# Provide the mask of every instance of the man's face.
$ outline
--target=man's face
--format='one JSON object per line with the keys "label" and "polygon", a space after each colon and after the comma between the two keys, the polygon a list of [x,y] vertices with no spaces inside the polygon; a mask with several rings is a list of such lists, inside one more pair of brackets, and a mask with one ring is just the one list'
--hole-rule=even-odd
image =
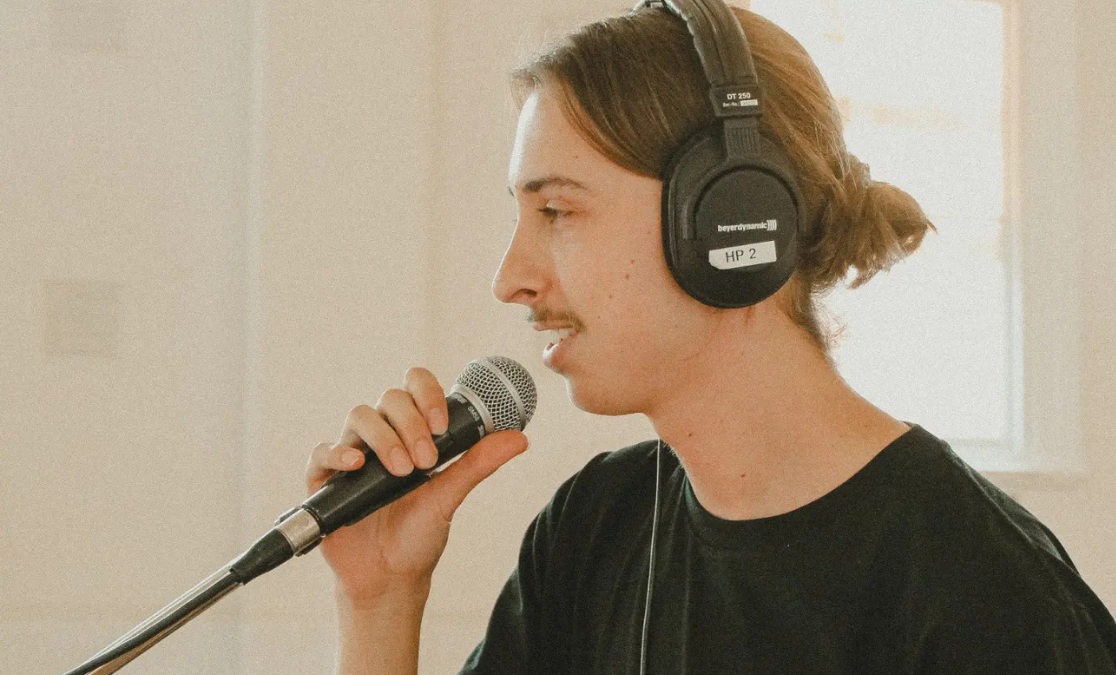
{"label": "man's face", "polygon": [[531,309],[528,321],[545,328],[570,327],[577,332],[567,338],[553,332],[543,357],[547,367],[565,376],[571,398],[581,409],[600,414],[646,412],[656,401],[685,385],[693,364],[719,319],[718,311],[702,305],[685,294],[670,277],[661,248],[660,213],[661,181],[628,172],[599,153],[582,138],[566,118],[558,95],[544,88],[530,95],[521,112],[509,169],[509,183],[517,203],[517,221],[512,239],[493,283],[493,294],[502,302],[523,304]]}

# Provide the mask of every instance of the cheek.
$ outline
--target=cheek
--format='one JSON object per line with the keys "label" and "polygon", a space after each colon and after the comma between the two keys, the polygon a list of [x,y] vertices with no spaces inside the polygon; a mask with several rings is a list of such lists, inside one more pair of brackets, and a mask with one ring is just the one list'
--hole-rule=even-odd
{"label": "cheek", "polygon": [[674,343],[671,348],[683,347],[685,342],[696,338],[706,314],[704,306],[688,296],[674,280],[661,254],[661,249],[656,248],[611,258],[599,262],[605,269],[597,272],[602,283],[596,290],[600,302],[595,308],[598,319],[611,327],[621,339],[634,345],[649,347]]}
{"label": "cheek", "polygon": [[633,266],[631,257],[624,260],[629,269],[623,274],[627,293],[633,298],[635,312],[640,319],[639,336],[650,347],[654,346],[660,351],[671,354],[672,359],[686,359],[699,353],[704,347],[708,332],[716,320],[717,310],[701,303],[687,294],[675,281],[668,268],[659,246],[645,259],[641,270],[638,259]]}
{"label": "cheek", "polygon": [[593,222],[590,227],[555,235],[551,248],[557,276],[569,308],[584,321],[607,331],[613,339],[644,341],[662,339],[655,334],[663,328],[675,332],[700,321],[702,305],[685,294],[672,277],[663,255],[657,217],[625,221],[608,219],[608,226]]}
{"label": "cheek", "polygon": [[627,232],[633,236],[556,237],[552,248],[556,270],[573,310],[585,313],[585,318],[590,319],[590,313],[608,315],[617,312],[626,313],[622,307],[642,307],[641,312],[655,308],[677,311],[691,300],[676,283],[670,273],[663,255],[659,231],[641,227],[639,233],[634,223],[617,226],[615,232],[602,228],[593,234]]}

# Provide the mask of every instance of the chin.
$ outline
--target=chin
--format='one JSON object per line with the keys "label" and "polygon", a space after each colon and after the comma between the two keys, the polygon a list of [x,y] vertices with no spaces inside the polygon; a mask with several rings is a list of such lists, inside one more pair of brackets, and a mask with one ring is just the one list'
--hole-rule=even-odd
{"label": "chin", "polygon": [[614,388],[610,390],[600,386],[592,386],[600,383],[588,383],[576,380],[567,375],[566,380],[567,393],[572,403],[578,408],[591,414],[613,416],[627,415],[641,412],[623,392]]}

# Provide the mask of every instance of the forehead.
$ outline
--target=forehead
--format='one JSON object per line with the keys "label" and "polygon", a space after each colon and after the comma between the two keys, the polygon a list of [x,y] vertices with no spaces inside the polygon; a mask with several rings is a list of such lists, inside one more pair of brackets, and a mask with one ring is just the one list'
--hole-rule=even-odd
{"label": "forehead", "polygon": [[[615,173],[624,171],[591,146],[568,120],[560,96],[543,86],[535,90],[524,103],[519,117],[516,136],[509,163],[508,185],[517,192],[539,184],[540,180],[557,177],[571,180],[588,188],[606,188],[616,180]],[[561,185],[561,181],[548,181],[547,185]]]}

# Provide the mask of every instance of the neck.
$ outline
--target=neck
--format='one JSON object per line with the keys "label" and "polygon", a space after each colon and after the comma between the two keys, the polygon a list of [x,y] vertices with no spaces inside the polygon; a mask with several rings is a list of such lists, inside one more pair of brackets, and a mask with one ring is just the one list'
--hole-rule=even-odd
{"label": "neck", "polygon": [[675,450],[688,476],[698,501],[712,514],[732,521],[780,515],[812,502],[847,480],[909,427],[871,405],[848,386],[800,328],[775,316],[762,330],[748,329],[754,320],[729,324],[702,350],[697,363],[686,363],[687,379],[647,415],[661,439]]}

